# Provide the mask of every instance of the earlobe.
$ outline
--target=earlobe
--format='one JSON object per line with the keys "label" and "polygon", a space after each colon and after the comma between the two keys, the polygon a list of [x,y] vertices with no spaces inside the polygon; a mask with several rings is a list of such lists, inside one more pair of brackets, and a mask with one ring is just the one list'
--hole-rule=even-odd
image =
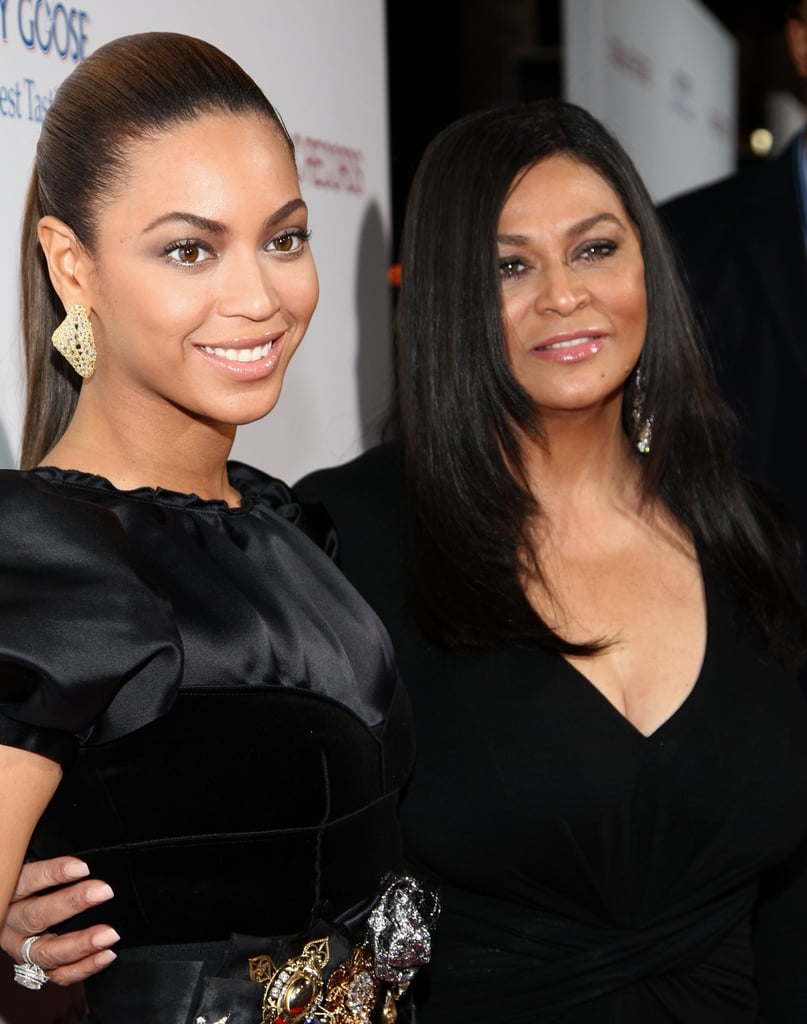
{"label": "earlobe", "polygon": [[90,306],[86,289],[86,252],[71,228],[58,218],[48,215],[39,220],[38,235],[46,260],[52,285],[67,310],[76,302]]}

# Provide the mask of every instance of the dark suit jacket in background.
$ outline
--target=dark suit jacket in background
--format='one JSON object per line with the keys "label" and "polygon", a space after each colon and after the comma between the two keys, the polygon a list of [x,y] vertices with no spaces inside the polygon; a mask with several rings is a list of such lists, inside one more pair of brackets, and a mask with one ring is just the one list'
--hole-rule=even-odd
{"label": "dark suit jacket in background", "polygon": [[776,490],[791,508],[807,538],[807,261],[801,227],[794,147],[801,142],[801,134],[781,154],[715,184],[684,195],[659,207],[676,244],[695,305],[705,317],[708,338],[721,388],[741,420],[740,464],[747,472]]}

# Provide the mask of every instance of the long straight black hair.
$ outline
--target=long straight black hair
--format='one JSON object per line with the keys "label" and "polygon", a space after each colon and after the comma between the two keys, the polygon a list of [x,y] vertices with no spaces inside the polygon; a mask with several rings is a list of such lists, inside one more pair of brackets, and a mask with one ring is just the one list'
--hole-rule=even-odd
{"label": "long straight black hair", "polygon": [[[534,640],[563,653],[589,653],[598,648],[597,640],[574,645],[556,633],[535,611],[524,594],[524,577],[541,577],[541,569],[528,538],[528,525],[541,511],[528,486],[522,447],[526,436],[541,439],[540,414],[509,368],[503,331],[496,240],[499,215],[515,180],[530,167],[551,156],[563,155],[591,167],[614,189],[639,232],[645,268],[648,320],[640,367],[646,382],[645,409],[654,416],[652,449],[640,461],[644,499],[660,498],[691,534],[703,559],[714,563],[733,584],[754,623],[779,650],[802,652],[807,630],[796,587],[796,535],[783,516],[742,479],[734,466],[735,421],[716,387],[670,247],[652,201],[630,158],[612,134],[583,108],[556,99],[469,114],[448,127],[427,148],[411,187],[401,241],[401,284],[396,313],[396,387],[391,424],[402,442],[408,483],[411,596],[418,617],[430,636],[448,644],[485,645]],[[623,400],[623,428],[630,434],[635,377],[630,376]]]}

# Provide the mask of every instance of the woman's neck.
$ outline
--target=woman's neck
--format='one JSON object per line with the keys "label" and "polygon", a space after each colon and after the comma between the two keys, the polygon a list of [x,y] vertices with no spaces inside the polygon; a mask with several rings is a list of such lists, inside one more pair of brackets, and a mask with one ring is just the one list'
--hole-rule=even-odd
{"label": "woman's neck", "polygon": [[550,522],[568,522],[569,517],[577,514],[584,516],[597,507],[607,506],[637,511],[641,502],[641,470],[618,417],[596,411],[589,414],[555,414],[542,417],[544,444],[527,440],[524,450],[526,471],[531,488],[542,509],[542,518]]}
{"label": "woman's neck", "polygon": [[152,416],[128,416],[125,409],[117,409],[114,416],[106,415],[94,405],[80,400],[67,430],[41,463],[65,469],[74,469],[103,476],[122,491],[140,487],[161,488],[185,494],[195,494],[206,500],[222,500],[233,506],[239,505],[240,497],[230,484],[227,473],[227,462],[235,435],[235,427],[198,420],[165,406],[154,408]]}

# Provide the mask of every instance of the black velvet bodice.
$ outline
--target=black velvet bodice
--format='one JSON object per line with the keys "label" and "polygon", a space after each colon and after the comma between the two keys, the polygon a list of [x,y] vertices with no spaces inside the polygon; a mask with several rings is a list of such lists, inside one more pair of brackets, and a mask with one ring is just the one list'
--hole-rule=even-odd
{"label": "black velvet bodice", "polygon": [[118,491],[102,478],[48,468],[29,473],[0,473],[4,572],[0,579],[0,742],[38,751],[63,763],[65,776],[33,839],[33,856],[75,853],[115,889],[115,898],[96,913],[122,935],[122,945],[207,942],[226,938],[232,931],[266,936],[304,930],[313,907],[324,902],[335,915],[372,895],[383,873],[399,865],[396,797],[410,769],[413,750],[409,707],[397,676],[388,639],[380,621],[306,532],[320,534],[282,483],[233,462],[229,478],[243,496],[240,508],[165,491]]}

